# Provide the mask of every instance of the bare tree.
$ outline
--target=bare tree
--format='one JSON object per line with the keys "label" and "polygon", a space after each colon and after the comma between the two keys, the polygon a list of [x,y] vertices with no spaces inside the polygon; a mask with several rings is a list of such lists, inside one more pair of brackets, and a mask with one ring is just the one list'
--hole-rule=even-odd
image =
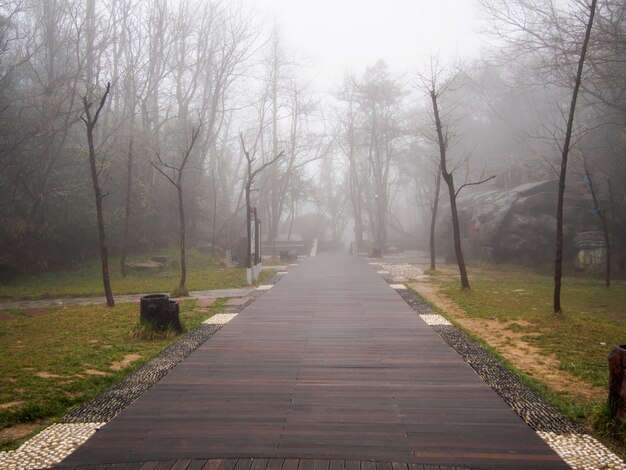
{"label": "bare tree", "polygon": [[456,189],[453,175],[455,168],[449,169],[447,153],[449,145],[449,123],[442,123],[439,100],[448,89],[454,77],[442,84],[441,71],[436,60],[431,60],[430,77],[421,77],[423,87],[427,92],[431,101],[433,116],[433,121],[437,137],[437,144],[439,152],[439,166],[443,179],[447,186],[448,190],[451,212],[455,253],[460,274],[461,288],[469,289],[470,285],[462,249],[457,203],[457,198],[461,190],[468,186],[479,185],[491,180],[496,176],[484,177],[484,173],[476,182],[467,182],[468,175],[466,172],[466,181]]}
{"label": "bare tree", "polygon": [[461,284],[462,288],[469,289],[470,285],[462,250],[461,243],[458,213],[456,202],[457,191],[455,189],[452,171],[448,171],[447,162],[448,137],[441,120],[438,101],[444,89],[438,88],[436,71],[431,78],[428,91],[431,99],[435,126],[437,135],[440,158],[440,168],[442,176],[448,188],[453,227],[453,233],[455,253],[460,274]]}
{"label": "bare tree", "polygon": [[102,201],[106,194],[103,195],[99,181],[99,172],[97,158],[97,154],[94,142],[94,131],[102,110],[105,105],[107,97],[110,91],[110,83],[107,83],[104,93],[94,114],[91,110],[94,103],[89,101],[87,97],[83,97],[84,117],[81,118],[86,127],[88,146],[88,153],[93,187],[95,197],[97,221],[100,245],[103,284],[108,307],[113,307],[115,303],[111,289],[108,264],[108,251],[103,214]]}
{"label": "bare tree", "polygon": [[574,85],[562,150],[557,205],[556,251],[555,262],[555,272],[554,277],[555,281],[554,290],[553,308],[555,313],[561,313],[561,286],[563,255],[563,212],[565,185],[567,166],[576,108],[576,104],[582,79],[585,58],[591,34],[595,12],[597,0],[592,0],[590,10],[585,36],[582,46]]}
{"label": "bare tree", "polygon": [[357,255],[363,243],[363,229],[362,206],[361,196],[362,194],[362,183],[359,172],[357,157],[357,106],[354,94],[349,84],[355,80],[347,78],[345,88],[340,94],[340,98],[346,103],[346,107],[342,112],[338,112],[338,120],[340,128],[337,132],[341,135],[336,139],[337,144],[347,158],[348,170],[348,180],[350,199],[352,210],[352,214],[354,225],[354,236],[352,244],[352,254]]}
{"label": "bare tree", "polygon": [[264,163],[259,167],[255,169],[253,167],[257,157],[253,152],[252,156],[249,151],[246,149],[243,134],[240,134],[240,139],[242,150],[245,156],[247,164],[245,187],[246,208],[247,242],[247,268],[251,269],[253,266],[253,262],[251,254],[252,235],[250,217],[252,211],[251,196],[252,187],[255,177],[259,174],[266,168],[280,160],[284,155],[284,151],[282,151],[276,155],[270,160]]}
{"label": "bare tree", "polygon": [[[181,276],[178,288],[175,292],[175,295],[188,295],[188,291],[186,287],[186,237],[185,210],[183,194],[183,174],[191,156],[193,148],[200,134],[202,124],[192,128],[190,138],[186,146],[182,151],[182,155],[177,165],[171,164],[164,162],[159,153],[157,153],[158,162],[151,162],[154,168],[162,175],[173,185],[177,192],[177,196],[180,230],[180,252]],[[168,174],[167,170],[171,171],[172,175]]]}
{"label": "bare tree", "polygon": [[132,176],[133,162],[133,139],[132,136],[129,140],[127,159],[127,170],[126,193],[123,234],[120,261],[121,273],[123,277],[127,277],[126,261],[129,237],[129,233],[131,213]]}

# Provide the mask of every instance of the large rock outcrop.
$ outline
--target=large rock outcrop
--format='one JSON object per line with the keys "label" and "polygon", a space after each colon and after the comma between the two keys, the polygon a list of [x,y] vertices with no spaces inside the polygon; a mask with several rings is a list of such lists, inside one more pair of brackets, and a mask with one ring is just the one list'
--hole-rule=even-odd
{"label": "large rock outcrop", "polygon": [[[538,183],[524,184],[507,191],[497,190],[485,190],[463,195],[458,198],[458,203],[464,252],[470,257],[479,257],[501,262],[528,263],[536,264],[551,263],[554,258],[556,222],[557,181],[546,181]],[[582,191],[578,192],[571,190],[566,196],[564,208],[564,253],[567,259],[573,262],[576,256],[573,240],[577,233],[598,230],[599,220],[593,209],[593,204],[590,197]],[[450,239],[451,222],[448,205],[441,209],[441,222],[439,232],[445,254],[453,253],[453,249],[446,241]]]}

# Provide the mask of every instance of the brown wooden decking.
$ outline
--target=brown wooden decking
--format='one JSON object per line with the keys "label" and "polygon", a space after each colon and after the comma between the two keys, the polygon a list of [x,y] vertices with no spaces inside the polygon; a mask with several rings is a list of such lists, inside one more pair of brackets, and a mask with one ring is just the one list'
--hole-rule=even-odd
{"label": "brown wooden decking", "polygon": [[[559,458],[385,282],[367,262],[334,252],[305,260],[173,370],[101,430],[63,463],[69,465],[204,459],[261,459],[295,459],[281,462],[281,470],[299,470],[299,459],[312,459],[393,462],[504,469],[568,468]],[[375,467],[361,465],[359,470],[383,470]]]}
{"label": "brown wooden decking", "polygon": [[[184,459],[179,460],[139,462],[123,464],[111,464],[89,465],[88,468],[92,470],[232,470],[471,470],[461,467],[396,463],[364,461],[298,459]],[[81,469],[88,466],[80,466]]]}

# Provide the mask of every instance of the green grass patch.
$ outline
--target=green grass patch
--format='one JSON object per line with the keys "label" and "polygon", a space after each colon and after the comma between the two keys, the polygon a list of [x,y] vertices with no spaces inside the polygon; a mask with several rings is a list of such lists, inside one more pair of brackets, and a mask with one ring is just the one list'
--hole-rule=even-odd
{"label": "green grass patch", "polygon": [[555,354],[561,363],[561,368],[597,387],[605,387],[608,380],[607,355],[617,345],[623,343],[626,329],[626,286],[619,284],[608,289],[596,281],[580,279],[564,279],[562,293],[563,314],[552,313],[553,284],[550,276],[527,272],[520,267],[516,273],[510,267],[502,271],[492,270],[475,273],[472,277],[472,290],[461,290],[455,281],[441,281],[444,294],[461,306],[470,316],[504,322],[515,322],[508,328],[529,333],[526,340],[539,348],[547,354]]}
{"label": "green grass patch", "polygon": [[[0,322],[0,429],[20,423],[36,423],[53,421],[61,417],[74,406],[91,398],[110,385],[118,381],[167,347],[177,336],[172,334],[156,335],[149,340],[133,335],[139,321],[139,306],[132,304],[120,304],[112,308],[100,306],[53,308],[46,315],[30,317],[18,311],[9,312],[17,319]],[[186,300],[181,306],[180,319],[185,329],[190,331],[206,319],[222,310],[225,301],[217,301],[211,308],[196,309],[194,300]],[[0,442],[0,449],[10,448],[15,442]]]}
{"label": "green grass patch", "polygon": [[[0,285],[0,297],[15,299],[34,299],[76,296],[102,296],[103,292],[100,260],[96,259],[85,262],[73,269],[30,276],[22,276],[10,282]],[[136,255],[130,258],[127,262],[146,262],[154,255],[165,255],[171,257],[171,266],[158,271],[143,272],[129,271],[126,279],[121,276],[119,258],[113,257],[110,261],[110,268],[111,283],[114,294],[131,294],[155,292],[169,293],[176,289],[180,279],[179,256],[176,248],[148,254]],[[221,267],[219,259],[191,248],[187,254],[187,279],[186,286],[188,290],[239,288],[246,286],[245,269]],[[262,280],[274,274],[266,272]]]}

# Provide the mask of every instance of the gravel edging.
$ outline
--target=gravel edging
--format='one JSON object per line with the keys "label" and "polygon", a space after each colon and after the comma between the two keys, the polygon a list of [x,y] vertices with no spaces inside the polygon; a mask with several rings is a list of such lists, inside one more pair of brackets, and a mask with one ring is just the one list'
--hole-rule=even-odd
{"label": "gravel edging", "polygon": [[[563,415],[551,405],[539,394],[524,384],[520,378],[504,366],[501,362],[465,333],[452,325],[430,325],[477,373],[524,421],[536,431],[584,434],[584,430],[569,418]],[[411,289],[397,290],[400,296],[420,315],[431,315],[437,313]]]}
{"label": "gravel edging", "polygon": [[146,363],[121,381],[111,386],[92,399],[80,405],[72,410],[63,417],[64,423],[80,423],[105,422],[109,421],[168,373],[168,371],[188,356],[220,329],[223,325],[209,324],[202,324],[172,344],[157,356]]}

